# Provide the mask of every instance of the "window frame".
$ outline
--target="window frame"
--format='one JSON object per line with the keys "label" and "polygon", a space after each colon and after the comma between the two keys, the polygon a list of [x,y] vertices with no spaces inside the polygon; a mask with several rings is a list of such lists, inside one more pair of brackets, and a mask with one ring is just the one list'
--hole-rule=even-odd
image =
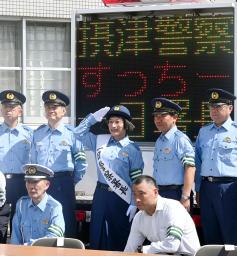
{"label": "window frame", "polygon": [[[8,17],[1,17],[0,20],[2,22],[18,22],[21,36],[21,44],[20,48],[21,54],[21,60],[20,67],[0,67],[0,71],[4,70],[11,71],[20,71],[20,79],[19,83],[21,88],[21,92],[26,96],[27,88],[27,71],[55,71],[70,72],[69,77],[71,80],[72,64],[72,59],[69,60],[69,67],[27,67],[26,59],[27,53],[26,44],[27,46],[27,22],[35,22],[46,25],[50,23],[55,24],[60,23],[69,24],[69,33],[68,37],[69,37],[71,41],[71,19],[53,19],[31,18],[26,18],[18,17],[20,18]],[[23,114],[21,119],[22,123],[23,123],[33,128],[39,126],[40,124],[47,123],[46,117],[42,116],[32,117],[26,115],[27,103],[23,105]],[[63,120],[65,123],[69,123],[74,124],[75,122],[75,118],[70,118],[74,116],[75,110],[75,105],[74,107],[75,102],[74,98],[75,92],[74,94],[75,87],[71,81],[69,81],[70,91],[70,95],[67,95],[72,99],[71,103],[68,108],[69,108],[70,116],[64,117]],[[72,42],[70,42],[70,51],[69,53],[71,59],[72,57],[71,50]],[[2,122],[4,118],[0,117],[0,121]]]}

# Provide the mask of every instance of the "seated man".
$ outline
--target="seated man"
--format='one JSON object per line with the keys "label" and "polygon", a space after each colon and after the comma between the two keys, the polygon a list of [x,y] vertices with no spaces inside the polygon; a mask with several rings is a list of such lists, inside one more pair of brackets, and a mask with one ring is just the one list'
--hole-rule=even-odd
{"label": "seated man", "polygon": [[[194,223],[192,219],[187,211],[180,202],[172,199],[167,199],[159,196],[158,189],[155,181],[151,176],[143,175],[137,178],[133,184],[133,193],[136,205],[140,211],[135,215],[128,240],[124,252],[142,252],[146,254],[170,253],[175,254],[190,255],[194,255],[197,250],[199,249],[200,245]],[[144,241],[146,238],[151,242],[150,245],[142,246]]]}
{"label": "seated man", "polygon": [[6,243],[7,237],[7,230],[10,217],[11,210],[10,205],[6,203],[6,180],[4,175],[1,171],[0,173],[0,243]]}
{"label": "seated man", "polygon": [[53,171],[46,167],[42,166],[38,164],[27,164],[23,166],[23,170],[25,173],[26,188],[28,192],[28,196],[24,196],[19,199],[16,206],[16,212],[13,218],[12,229],[11,244],[17,244],[30,245],[36,239],[43,237],[61,237],[64,235],[65,227],[61,204],[50,196],[46,192],[49,187],[50,183],[49,178],[53,177]]}

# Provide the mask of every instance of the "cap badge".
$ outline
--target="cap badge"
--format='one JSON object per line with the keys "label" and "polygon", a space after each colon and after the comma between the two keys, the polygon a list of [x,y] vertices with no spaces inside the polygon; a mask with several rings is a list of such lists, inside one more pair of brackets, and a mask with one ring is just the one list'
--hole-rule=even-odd
{"label": "cap badge", "polygon": [[216,100],[217,99],[219,98],[219,93],[217,92],[212,92],[211,97],[211,98]]}
{"label": "cap badge", "polygon": [[55,93],[50,93],[49,95],[49,99],[52,100],[56,100],[57,97]]}
{"label": "cap badge", "polygon": [[162,107],[162,103],[160,101],[156,101],[155,106],[156,109],[158,109]]}
{"label": "cap badge", "polygon": [[13,100],[15,96],[14,95],[13,93],[7,93],[6,95],[6,99],[11,100]]}
{"label": "cap badge", "polygon": [[120,109],[120,107],[119,106],[115,106],[114,109],[115,111],[119,111]]}
{"label": "cap badge", "polygon": [[27,174],[31,175],[36,174],[37,170],[36,167],[34,167],[30,166],[29,168],[28,166]]}

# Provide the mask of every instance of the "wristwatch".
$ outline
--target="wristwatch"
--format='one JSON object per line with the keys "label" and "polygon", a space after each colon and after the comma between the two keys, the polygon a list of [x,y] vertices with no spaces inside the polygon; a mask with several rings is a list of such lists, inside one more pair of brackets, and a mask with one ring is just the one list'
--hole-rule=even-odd
{"label": "wristwatch", "polygon": [[190,200],[190,196],[189,196],[182,194],[181,196],[181,200],[186,201],[186,200]]}

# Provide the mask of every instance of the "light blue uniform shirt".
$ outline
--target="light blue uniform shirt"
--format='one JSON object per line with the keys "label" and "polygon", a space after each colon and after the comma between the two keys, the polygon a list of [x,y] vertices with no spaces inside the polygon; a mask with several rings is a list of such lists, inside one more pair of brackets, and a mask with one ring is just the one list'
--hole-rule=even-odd
{"label": "light blue uniform shirt", "polygon": [[41,202],[37,205],[34,204],[29,196],[25,196],[20,198],[17,203],[16,208],[16,212],[13,219],[12,226],[12,231],[11,244],[26,244],[30,245],[34,240],[43,237],[59,237],[63,236],[65,229],[65,225],[62,210],[61,204],[46,193],[45,194]]}
{"label": "light blue uniform shirt", "polygon": [[213,123],[203,127],[200,130],[196,142],[196,178],[195,182],[196,186],[196,191],[198,192],[200,188],[201,176],[228,177],[237,177],[237,124],[229,118],[222,126],[218,127]]}
{"label": "light blue uniform shirt", "polygon": [[74,171],[74,182],[76,183],[81,180],[81,179],[85,173],[87,165],[86,160],[85,152],[83,146],[81,142],[75,138],[73,131],[69,127],[62,123],[55,129],[51,129],[48,125],[43,125],[34,131],[33,138],[32,148],[31,153],[31,162],[40,164],[45,166],[51,169],[55,172]]}
{"label": "light blue uniform shirt", "polygon": [[156,141],[153,161],[153,175],[158,185],[182,185],[184,182],[184,176],[185,164],[188,163],[192,166],[194,166],[194,157],[195,155],[193,147],[189,138],[184,133],[177,129],[177,125],[172,128],[165,134],[161,134],[157,141]]}
{"label": "light blue uniform shirt", "polygon": [[[132,179],[141,174],[143,170],[144,165],[141,152],[138,146],[126,136],[126,137],[119,141],[115,140],[111,137],[103,154],[104,158],[106,158],[111,169],[131,187]],[[87,148],[92,151],[96,152],[97,135],[94,134],[88,131],[92,125],[96,123],[96,121],[92,114],[90,114],[83,120],[75,130],[75,133],[78,139],[80,139]],[[97,166],[98,181],[107,184],[103,176]]]}
{"label": "light blue uniform shirt", "polygon": [[30,154],[30,150],[32,139],[32,131],[29,127],[19,124],[14,128],[10,128],[3,122],[0,126],[0,170],[4,173],[22,173],[21,167],[25,164],[29,163]]}

